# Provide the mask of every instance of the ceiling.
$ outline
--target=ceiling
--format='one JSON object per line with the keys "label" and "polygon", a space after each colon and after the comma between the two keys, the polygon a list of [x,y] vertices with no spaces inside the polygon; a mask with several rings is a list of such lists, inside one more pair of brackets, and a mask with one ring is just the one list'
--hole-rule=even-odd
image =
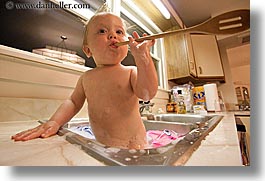
{"label": "ceiling", "polygon": [[[42,9],[20,10],[15,9],[9,10],[4,6],[9,0],[1,1],[0,19],[1,23],[0,38],[0,44],[28,51],[32,51],[33,48],[41,48],[47,45],[56,46],[61,42],[60,36],[63,35],[67,36],[66,44],[66,48],[78,52],[76,53],[86,59],[86,66],[95,67],[95,64],[93,60],[87,58],[82,51],[82,40],[84,28],[84,23],[77,17],[61,9]],[[164,2],[166,1],[180,17],[187,27],[195,25],[204,21],[212,16],[228,11],[236,9],[250,9],[250,0],[161,0]],[[133,0],[159,27],[163,32],[174,26],[178,26],[177,22],[172,16],[170,20],[165,20],[157,9],[152,5],[151,1]],[[98,0],[83,0],[93,6],[98,6],[99,2]],[[19,2],[22,3],[36,2],[33,0],[11,0],[15,3]],[[41,0],[37,2],[44,3],[50,2],[47,0]],[[232,43],[227,40],[223,43]],[[129,60],[127,64],[131,64]],[[97,2],[93,4],[93,1]],[[125,60],[125,65],[127,60]]]}
{"label": "ceiling", "polygon": [[155,7],[151,0],[144,0],[146,1],[140,0],[132,0],[134,4],[138,6],[140,10],[141,10],[163,31],[166,31],[173,27],[178,26],[179,26],[177,22],[172,15],[170,18],[171,19],[165,19],[158,9]]}
{"label": "ceiling", "polygon": [[178,14],[184,23],[187,27],[193,26],[197,24],[201,23],[206,20],[213,16],[226,12],[238,9],[250,9],[250,0],[167,0]]}

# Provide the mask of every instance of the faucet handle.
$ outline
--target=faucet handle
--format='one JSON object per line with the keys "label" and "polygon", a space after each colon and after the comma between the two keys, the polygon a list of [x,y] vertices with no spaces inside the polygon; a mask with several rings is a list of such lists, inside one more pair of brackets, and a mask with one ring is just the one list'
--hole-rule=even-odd
{"label": "faucet handle", "polygon": [[150,100],[148,101],[139,100],[139,104],[149,104],[150,102]]}

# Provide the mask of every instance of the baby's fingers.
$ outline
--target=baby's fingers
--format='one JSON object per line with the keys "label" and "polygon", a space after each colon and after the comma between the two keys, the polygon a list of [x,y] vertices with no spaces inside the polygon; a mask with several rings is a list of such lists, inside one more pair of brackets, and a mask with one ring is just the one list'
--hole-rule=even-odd
{"label": "baby's fingers", "polygon": [[20,133],[19,133],[12,137],[12,139],[14,139],[16,141],[25,141],[33,139],[38,137],[42,134],[43,130],[43,128],[42,127],[38,127],[36,128],[24,131]]}
{"label": "baby's fingers", "polygon": [[140,37],[136,31],[135,30],[132,34],[134,38],[135,39],[141,38]]}
{"label": "baby's fingers", "polygon": [[42,130],[39,130],[31,132],[26,135],[24,135],[21,139],[21,141],[26,141],[40,137],[40,136],[42,132]]}
{"label": "baby's fingers", "polygon": [[26,133],[28,131],[23,131],[21,132],[16,134],[11,137],[13,139],[15,139]]}
{"label": "baby's fingers", "polygon": [[[11,138],[13,139],[17,139],[24,136],[24,135],[26,135],[31,132],[35,129],[37,128],[29,129],[29,130],[22,131],[12,136]],[[38,128],[38,127],[37,127]]]}
{"label": "baby's fingers", "polygon": [[[149,45],[149,46],[153,46],[155,43],[155,39],[150,40],[148,41]],[[147,36],[147,34],[145,33],[143,33],[143,37]]]}

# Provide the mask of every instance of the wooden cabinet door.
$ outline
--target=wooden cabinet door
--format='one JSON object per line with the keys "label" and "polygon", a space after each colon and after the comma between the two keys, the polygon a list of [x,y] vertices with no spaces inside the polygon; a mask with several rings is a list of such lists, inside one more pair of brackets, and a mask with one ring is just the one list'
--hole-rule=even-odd
{"label": "wooden cabinet door", "polygon": [[209,77],[223,77],[224,75],[223,69],[222,66],[218,47],[216,39],[214,35],[205,35],[191,34],[191,40],[193,51],[194,57],[196,64],[197,76],[198,78]]}
{"label": "wooden cabinet door", "polygon": [[164,38],[165,50],[165,56],[167,64],[167,72],[168,78],[169,80],[176,79],[184,77],[190,76],[188,60],[186,44],[185,38],[183,34],[181,34],[179,35],[167,37]]}

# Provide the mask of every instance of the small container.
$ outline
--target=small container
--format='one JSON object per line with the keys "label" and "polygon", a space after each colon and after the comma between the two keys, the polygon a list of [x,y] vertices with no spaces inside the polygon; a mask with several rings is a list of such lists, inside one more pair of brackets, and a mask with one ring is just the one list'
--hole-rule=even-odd
{"label": "small container", "polygon": [[182,90],[178,90],[177,101],[177,103],[175,111],[176,112],[179,114],[185,114],[186,112],[186,106],[184,100],[184,96],[182,94]]}
{"label": "small container", "polygon": [[207,114],[207,112],[204,107],[203,105],[194,105],[193,108],[194,114],[198,114],[205,115]]}
{"label": "small container", "polygon": [[169,112],[175,112],[175,109],[176,103],[169,102],[171,103],[167,103],[166,107],[166,111]]}
{"label": "small container", "polygon": [[186,112],[186,107],[184,101],[180,101],[179,103],[178,101],[177,109],[177,113],[180,114],[185,114]]}
{"label": "small container", "polygon": [[171,90],[171,92],[169,94],[169,101],[166,106],[166,111],[171,113],[174,112],[175,112],[175,108],[176,104],[173,96],[173,90]]}
{"label": "small container", "polygon": [[205,95],[204,87],[202,86],[197,86],[199,87],[194,87],[193,89],[193,93],[194,105],[203,105],[204,107],[205,108],[206,108],[206,104]]}

